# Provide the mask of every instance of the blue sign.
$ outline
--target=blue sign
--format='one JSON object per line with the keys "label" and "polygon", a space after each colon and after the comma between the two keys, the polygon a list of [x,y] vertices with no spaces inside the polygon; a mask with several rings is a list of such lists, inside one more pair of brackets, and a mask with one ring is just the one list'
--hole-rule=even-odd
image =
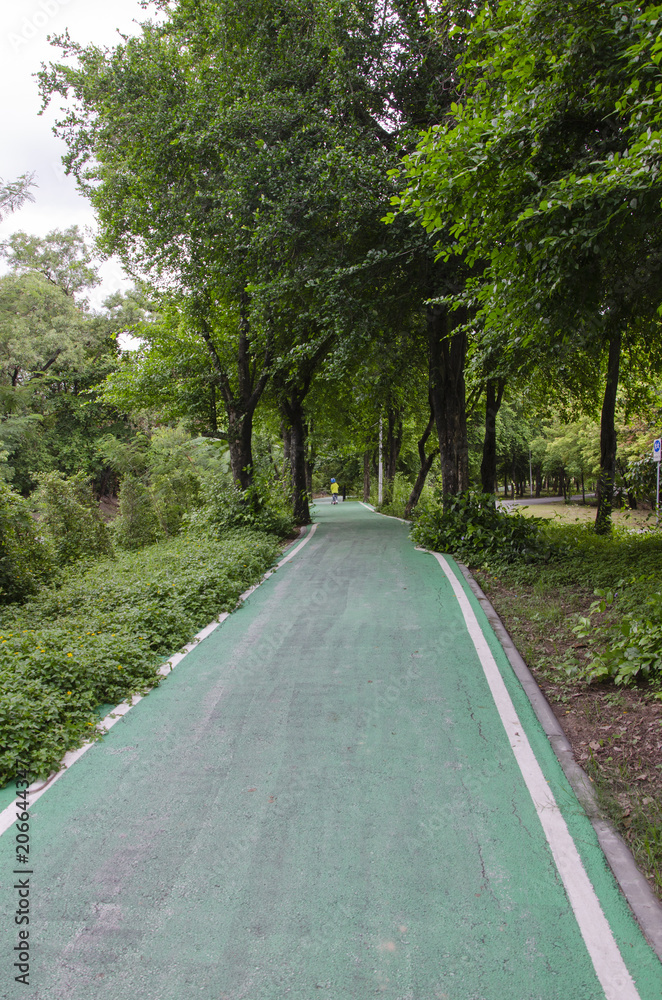
{"label": "blue sign", "polygon": [[662,455],[662,439],[655,439],[653,449],[653,457],[655,461],[660,462]]}

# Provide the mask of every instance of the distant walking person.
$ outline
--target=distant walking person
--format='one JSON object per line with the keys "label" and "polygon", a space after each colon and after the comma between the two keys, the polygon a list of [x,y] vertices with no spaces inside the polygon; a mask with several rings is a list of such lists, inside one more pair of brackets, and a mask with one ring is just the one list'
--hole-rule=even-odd
{"label": "distant walking person", "polygon": [[343,485],[342,490],[342,499],[344,503],[346,499],[346,487],[347,486]]}
{"label": "distant walking person", "polygon": [[337,505],[338,501],[338,492],[339,488],[334,477],[331,480],[331,487],[332,503]]}

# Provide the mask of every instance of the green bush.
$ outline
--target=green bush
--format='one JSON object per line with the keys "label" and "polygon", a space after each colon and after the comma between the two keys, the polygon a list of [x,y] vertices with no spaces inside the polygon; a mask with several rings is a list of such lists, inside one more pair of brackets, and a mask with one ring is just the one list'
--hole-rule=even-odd
{"label": "green bush", "polygon": [[52,577],[54,570],[52,551],[46,540],[40,536],[38,526],[32,516],[27,502],[5,482],[0,479],[0,603],[19,601],[36,592],[42,582]]}
{"label": "green bush", "polygon": [[650,455],[640,459],[629,462],[624,476],[626,490],[638,500],[647,502],[654,506],[656,501],[657,491],[657,463]]}
{"label": "green bush", "polygon": [[282,485],[278,480],[259,479],[245,492],[235,485],[229,485],[223,476],[213,475],[206,478],[202,485],[201,496],[202,504],[199,510],[185,518],[186,523],[195,530],[212,531],[220,535],[235,528],[248,528],[274,534],[283,538],[291,536],[295,530],[291,508],[285,497]]}
{"label": "green bush", "polygon": [[152,499],[161,530],[167,536],[178,535],[182,528],[184,515],[192,512],[200,504],[200,480],[192,471],[175,469],[168,473],[159,474],[153,478],[150,489]]}
{"label": "green bush", "polygon": [[412,530],[412,537],[417,544],[432,550],[452,554],[473,566],[495,565],[520,561],[535,562],[550,556],[550,546],[543,532],[541,519],[525,517],[516,511],[508,513],[498,508],[493,495],[468,492],[450,498],[447,510],[443,509],[441,491],[437,486],[431,500],[420,503],[415,512],[415,520]]}
{"label": "green bush", "polygon": [[103,520],[92,491],[90,478],[81,473],[68,477],[59,472],[37,474],[38,487],[34,499],[43,523],[49,535],[57,563],[63,565],[83,559],[112,554],[112,545],[109,531]]}
{"label": "green bush", "polygon": [[78,746],[95,729],[97,705],[113,704],[158,682],[157,666],[220,613],[233,610],[240,594],[260,578],[280,552],[274,537],[242,529],[219,540],[216,536],[181,536],[134,552],[120,552],[114,560],[100,559],[82,572],[70,568],[58,589],[44,587],[29,603],[4,609],[0,641],[0,785],[10,779],[21,764],[35,777],[45,775],[59,764],[63,753]]}
{"label": "green bush", "polygon": [[132,474],[126,473],[121,482],[119,500],[119,513],[112,525],[113,538],[119,547],[128,550],[137,549],[155,542],[162,536],[162,531],[153,497],[148,487]]}
{"label": "green bush", "polygon": [[[611,680],[617,685],[627,686],[644,681],[659,683],[662,679],[662,592],[658,589],[650,591],[644,599],[629,610],[624,610],[615,620],[595,625],[592,616],[614,608],[617,593],[613,590],[599,589],[595,591],[598,600],[591,605],[587,616],[583,616],[573,630],[578,637],[586,638],[602,647],[597,654],[588,653],[588,663],[583,672],[590,681],[602,681]],[[632,578],[630,585],[659,586],[659,579],[648,575]],[[625,603],[622,592],[624,581],[618,581],[619,603]]]}
{"label": "green bush", "polygon": [[378,508],[380,512],[387,515],[401,518],[405,518],[405,506],[411,494],[412,488],[412,484],[402,472],[397,472],[393,484],[390,502]]}

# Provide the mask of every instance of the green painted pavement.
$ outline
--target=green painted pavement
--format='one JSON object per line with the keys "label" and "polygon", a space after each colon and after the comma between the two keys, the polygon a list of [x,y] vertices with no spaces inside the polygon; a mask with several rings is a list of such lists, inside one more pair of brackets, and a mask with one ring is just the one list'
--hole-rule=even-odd
{"label": "green painted pavement", "polygon": [[[30,987],[13,983],[13,830],[0,837],[0,874],[3,909],[1,996],[77,1000],[181,1000],[190,996],[210,1000],[368,1000],[595,1000],[605,998],[450,586],[433,556],[415,551],[404,525],[349,504],[317,506],[318,531],[300,553],[272,577],[33,805]],[[607,868],[597,842],[497,641],[485,624],[487,639],[540,765],[573,835],[641,1000],[662,998],[662,966],[643,939]],[[480,623],[486,622],[477,602],[469,596]]]}

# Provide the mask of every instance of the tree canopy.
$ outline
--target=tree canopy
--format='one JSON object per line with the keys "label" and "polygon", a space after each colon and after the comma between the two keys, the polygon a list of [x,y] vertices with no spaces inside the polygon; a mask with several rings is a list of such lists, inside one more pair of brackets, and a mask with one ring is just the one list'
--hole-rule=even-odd
{"label": "tree canopy", "polygon": [[[616,471],[619,385],[632,397],[659,368],[659,283],[662,258],[659,222],[660,9],[627,2],[569,3],[560,12],[547,0],[472,3],[293,0],[285,6],[269,0],[180,0],[158,4],[164,17],[111,49],[56,39],[67,60],[44,67],[39,80],[45,102],[58,96],[65,101],[58,129],[69,145],[66,164],[95,208],[100,226],[99,246],[151,286],[160,308],[139,355],[113,375],[110,397],[138,410],[149,402],[172,419],[187,414],[199,430],[228,437],[233,479],[247,490],[254,476],[253,425],[261,408],[274,407],[290,468],[297,518],[308,519],[311,401],[325,398],[324,384],[374,385],[361,398],[377,397],[394,469],[408,401],[416,399],[421,470],[430,464],[424,444],[434,428],[446,499],[476,483],[477,468],[483,489],[492,490],[497,476],[499,407],[528,393],[546,401],[573,398],[579,411],[602,416],[598,529],[607,531]],[[59,282],[46,249],[22,236],[7,251],[16,270]],[[68,267],[69,295],[90,276],[91,261],[74,252],[75,232],[51,250]],[[470,457],[478,405],[485,410],[481,463]]]}

